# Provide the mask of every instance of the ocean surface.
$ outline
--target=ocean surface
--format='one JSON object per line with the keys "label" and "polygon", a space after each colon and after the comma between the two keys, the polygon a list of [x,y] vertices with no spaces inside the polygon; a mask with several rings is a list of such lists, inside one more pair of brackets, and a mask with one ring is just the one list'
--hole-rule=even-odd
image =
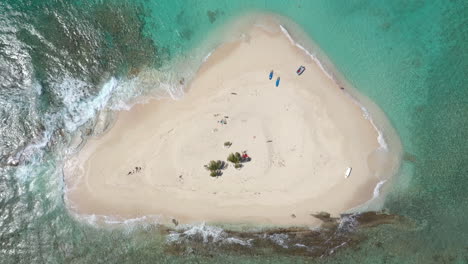
{"label": "ocean surface", "polygon": [[[468,2],[461,0],[395,0],[391,1],[285,0],[183,0],[108,0],[69,1],[59,0],[0,0],[0,263],[309,263],[468,263]],[[189,80],[209,51],[221,40],[214,38],[207,42],[208,36],[236,17],[252,12],[269,12],[283,16],[298,24],[328,58],[347,81],[381,107],[397,131],[403,144],[403,163],[398,173],[386,187],[388,192],[383,207],[386,213],[402,216],[406,223],[383,224],[370,228],[349,229],[348,234],[358,234],[361,238],[357,244],[340,246],[318,258],[296,253],[297,248],[315,249],[307,244],[288,244],[288,233],[269,233],[259,237],[278,245],[282,250],[270,250],[260,242],[258,251],[247,241],[232,237],[218,226],[197,225],[181,231],[184,237],[195,236],[196,249],[185,247],[182,253],[177,248],[181,235],[142,221],[129,221],[101,228],[92,223],[94,219],[78,220],[68,212],[63,199],[64,185],[62,174],[64,159],[77,151],[89,135],[102,133],[111,121],[113,110],[128,109],[140,95],[177,97],[184,94],[179,85],[182,79]],[[232,248],[221,247],[232,243]]]}

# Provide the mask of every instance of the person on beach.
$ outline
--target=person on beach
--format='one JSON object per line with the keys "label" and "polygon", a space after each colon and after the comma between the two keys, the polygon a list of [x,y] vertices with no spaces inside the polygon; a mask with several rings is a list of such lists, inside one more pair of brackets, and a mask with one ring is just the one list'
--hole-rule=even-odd
{"label": "person on beach", "polygon": [[242,155],[241,158],[242,156],[242,161],[250,161],[250,158],[246,152],[247,151],[243,151]]}

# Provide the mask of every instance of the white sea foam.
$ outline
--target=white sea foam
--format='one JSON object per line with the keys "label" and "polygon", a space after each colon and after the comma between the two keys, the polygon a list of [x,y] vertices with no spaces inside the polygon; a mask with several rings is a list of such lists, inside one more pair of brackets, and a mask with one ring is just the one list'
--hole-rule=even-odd
{"label": "white sea foam", "polygon": [[225,232],[222,228],[213,226],[206,225],[204,222],[200,224],[192,225],[183,225],[179,227],[179,230],[172,232],[167,236],[166,241],[168,243],[180,241],[183,238],[194,238],[198,236],[202,238],[204,243],[212,242],[213,243],[219,242],[227,238],[227,236]]}
{"label": "white sea foam", "polygon": [[373,199],[377,198],[380,194],[380,191],[383,186],[387,180],[383,180],[379,182],[378,183],[375,187],[373,193]]}
{"label": "white sea foam", "polygon": [[174,100],[176,100],[180,99],[183,95],[183,91],[174,86],[172,83],[168,82],[160,82],[160,87],[168,93],[170,97]]}
{"label": "white sea foam", "polygon": [[[70,132],[76,131],[76,129],[84,124],[95,116],[97,111],[103,108],[107,103],[110,98],[113,91],[117,86],[118,80],[113,77],[102,86],[102,88],[96,96],[91,99],[82,99],[86,96],[83,93],[90,84],[80,80],[70,77],[64,77],[61,82],[57,84],[60,88],[60,96],[65,106],[63,113],[57,113],[64,116],[65,129]],[[52,119],[56,119],[53,116]]]}
{"label": "white sea foam", "polygon": [[377,132],[378,133],[377,140],[381,148],[387,151],[388,151],[388,146],[385,140],[382,132],[377,126],[371,116],[368,110],[362,105],[353,97],[352,96],[353,101],[360,106],[360,107],[363,112],[364,117],[369,120],[374,128]]}
{"label": "white sea foam", "polygon": [[381,195],[381,191],[387,180],[383,180],[378,182],[374,188],[373,193],[373,197],[369,200],[362,204],[348,210],[348,212],[354,212],[371,211],[375,211],[380,209],[384,200],[382,199]]}
{"label": "white sea foam", "polygon": [[289,239],[288,235],[280,233],[281,234],[277,234],[269,235],[267,238],[276,244],[284,248],[288,248],[287,242]]}
{"label": "white sea foam", "polygon": [[166,243],[177,243],[181,242],[185,239],[191,239],[202,238],[204,243],[213,243],[232,244],[236,244],[249,247],[252,246],[253,238],[243,240],[243,239],[235,237],[229,237],[226,231],[220,227],[207,225],[204,223],[199,224],[185,225],[180,225],[176,230],[171,232],[166,238]]}
{"label": "white sea foam", "polygon": [[211,56],[213,51],[209,51],[211,52],[207,52],[209,53],[204,57],[202,61],[205,62],[207,61],[210,56]]}
{"label": "white sea foam", "polygon": [[46,146],[50,139],[51,134],[49,130],[48,132],[47,129],[43,134],[39,141],[31,144],[27,145],[21,153],[21,155],[30,156],[38,150],[41,149]]}
{"label": "white sea foam", "polygon": [[[161,215],[148,215],[140,217],[132,218],[125,218],[114,216],[94,214],[80,214],[74,213],[75,217],[91,225],[97,226],[103,223],[109,225],[124,226],[131,229],[134,227],[141,226],[144,224],[152,225],[153,224],[159,224],[161,221]],[[69,207],[74,208],[69,203]]]}
{"label": "white sea foam", "polygon": [[[254,239],[243,239],[235,237],[229,237],[223,228],[215,226],[207,225],[204,222],[199,224],[195,224],[179,225],[176,229],[166,236],[166,243],[178,243],[186,239],[193,239],[201,237],[204,243],[213,243],[236,244],[251,247]],[[93,214],[88,215],[82,214],[75,214],[75,217],[80,219],[91,225],[97,226],[103,223],[111,225],[124,226],[130,231],[137,227],[140,227],[145,224],[149,225],[161,223],[162,216],[158,215],[151,215],[128,219],[119,217]]]}
{"label": "white sea foam", "polygon": [[346,216],[342,216],[339,223],[338,229],[341,230],[350,231],[355,229],[358,223],[356,220],[354,215],[350,215]]}
{"label": "white sea foam", "polygon": [[280,25],[280,28],[283,33],[284,33],[291,43],[296,44],[296,43],[290,35],[289,33],[283,25]]}
{"label": "white sea foam", "polygon": [[332,254],[339,248],[347,244],[347,242],[344,242],[339,245],[330,250],[330,254]]}
{"label": "white sea foam", "polygon": [[282,32],[283,32],[293,45],[294,45],[300,49],[308,55],[319,67],[327,77],[334,81],[336,81],[335,80],[330,72],[329,73],[315,54],[313,54],[305,48],[300,44],[293,39],[287,30],[283,25],[280,25],[280,28]]}
{"label": "white sea foam", "polygon": [[229,244],[238,244],[244,246],[248,246],[248,247],[252,246],[251,242],[252,244],[253,239],[243,240],[238,238],[231,237],[227,238],[222,242]]}
{"label": "white sea foam", "polygon": [[39,139],[38,141],[30,143],[20,151],[19,151],[15,154],[7,158],[7,164],[17,166],[22,160],[31,158],[38,151],[43,148],[47,146],[47,145],[50,140],[51,135],[50,131],[46,130]]}
{"label": "white sea foam", "polygon": [[190,228],[183,232],[184,237],[185,236],[192,237],[199,235],[203,238],[203,242],[206,243],[210,241],[213,242],[217,242],[224,238],[225,238],[226,235],[223,229],[219,227],[211,226],[207,225],[204,223],[200,224],[191,226]]}

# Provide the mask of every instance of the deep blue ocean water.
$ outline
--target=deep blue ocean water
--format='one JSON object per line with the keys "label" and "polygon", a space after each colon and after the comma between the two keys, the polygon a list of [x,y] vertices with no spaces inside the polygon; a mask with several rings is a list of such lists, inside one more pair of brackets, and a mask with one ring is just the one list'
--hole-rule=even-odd
{"label": "deep blue ocean water", "polygon": [[[260,263],[268,261],[272,263],[316,262],[321,263],[468,263],[468,107],[468,2],[459,0],[424,1],[420,0],[370,1],[357,0],[349,1],[326,0],[308,1],[218,1],[211,0],[163,1],[146,0],[130,1],[68,1],[52,0],[34,1],[2,0],[0,4],[0,263]],[[210,257],[193,253],[182,256],[166,252],[163,245],[166,238],[152,225],[127,224],[124,228],[100,228],[78,221],[69,215],[63,200],[63,183],[61,173],[64,158],[71,154],[70,145],[78,134],[86,137],[97,122],[97,113],[103,109],[117,109],[139,95],[166,88],[183,74],[170,67],[175,59],[197,60],[192,51],[201,45],[210,33],[234,18],[247,12],[271,12],[287,17],[299,25],[331,60],[336,68],[354,87],[377,103],[384,111],[400,136],[404,151],[402,167],[386,199],[384,210],[405,217],[412,222],[411,226],[384,225],[362,231],[368,238],[356,247],[344,248],[325,258],[317,259],[284,254],[251,255],[242,253],[216,254],[216,248]],[[145,86],[127,86],[118,84],[136,77],[145,68],[158,69],[164,78],[155,79]]]}

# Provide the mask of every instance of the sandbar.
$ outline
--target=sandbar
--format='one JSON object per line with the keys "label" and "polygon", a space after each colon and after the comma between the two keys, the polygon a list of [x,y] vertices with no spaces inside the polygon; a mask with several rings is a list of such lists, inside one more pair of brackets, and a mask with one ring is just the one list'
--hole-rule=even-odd
{"label": "sandbar", "polygon": [[[127,111],[120,111],[113,127],[99,138],[90,138],[79,153],[68,160],[64,170],[66,186],[65,200],[70,210],[77,215],[94,215],[130,219],[151,215],[160,217],[161,222],[170,223],[174,219],[179,223],[247,223],[273,225],[313,225],[319,222],[311,214],[323,211],[336,215],[372,199],[374,189],[379,180],[375,175],[376,164],[372,164],[372,157],[379,148],[378,133],[357,102],[344,91],[302,50],[293,45],[277,24],[277,30],[268,30],[254,25],[238,40],[220,45],[200,67],[196,75],[190,82],[184,96],[179,99],[155,99],[143,104],[137,104]],[[231,162],[218,178],[211,176],[204,166],[211,160],[225,160],[230,153],[246,151],[252,159],[236,170]],[[307,69],[300,76],[295,73],[301,64]],[[276,77],[281,77],[279,87],[275,87]],[[223,145],[226,141],[233,142],[229,149]],[[351,174],[346,179],[345,174],[350,166]],[[272,69],[274,73],[271,81],[268,76]]]}

